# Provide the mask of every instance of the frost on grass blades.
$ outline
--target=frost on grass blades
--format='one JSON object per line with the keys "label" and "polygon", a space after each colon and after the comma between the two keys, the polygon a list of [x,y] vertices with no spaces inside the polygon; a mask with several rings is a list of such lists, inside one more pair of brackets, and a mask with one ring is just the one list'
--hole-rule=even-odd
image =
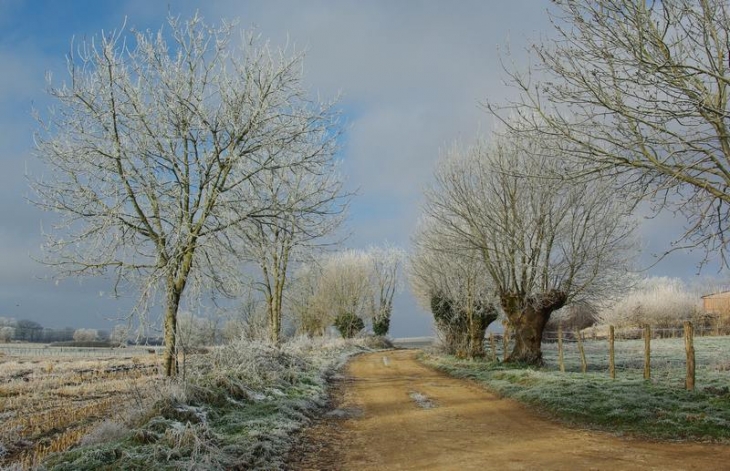
{"label": "frost on grass blades", "polygon": [[277,348],[262,342],[239,340],[225,346],[211,349],[210,353],[190,356],[178,379],[159,379],[156,392],[151,395],[154,399],[141,413],[117,423],[102,422],[84,437],[82,445],[65,453],[51,456],[42,464],[48,470],[142,469],[284,469],[285,457],[292,443],[294,432],[309,422],[315,411],[322,408],[326,402],[327,377],[352,354],[368,349],[365,340],[341,340],[296,338]]}
{"label": "frost on grass blades", "polygon": [[[157,355],[150,355],[146,349],[123,349],[124,357],[116,350],[95,351],[95,358],[90,355],[91,349],[15,348],[5,348],[5,353],[0,352],[0,453],[0,467],[14,464],[21,468],[32,467],[50,453],[67,449],[88,434],[101,420],[120,421],[125,411],[142,409],[147,406],[155,388],[161,363]],[[108,435],[111,427],[107,426],[104,434]]]}
{"label": "frost on grass blades", "polygon": [[425,362],[458,377],[474,379],[496,393],[527,403],[567,423],[612,431],[616,433],[671,440],[689,439],[730,441],[730,392],[727,387],[727,372],[730,368],[730,337],[695,337],[697,369],[696,387],[694,391],[684,390],[684,344],[681,338],[652,339],[652,371],[650,380],[644,380],[642,373],[643,340],[617,339],[615,346],[616,354],[616,379],[611,379],[608,372],[608,343],[604,340],[585,339],[584,345],[588,367],[586,373],[581,373],[580,362],[575,342],[565,342],[565,373],[560,372],[557,365],[557,346],[553,343],[543,343],[545,367],[524,369],[494,362],[458,360],[454,357],[430,355],[424,357]]}

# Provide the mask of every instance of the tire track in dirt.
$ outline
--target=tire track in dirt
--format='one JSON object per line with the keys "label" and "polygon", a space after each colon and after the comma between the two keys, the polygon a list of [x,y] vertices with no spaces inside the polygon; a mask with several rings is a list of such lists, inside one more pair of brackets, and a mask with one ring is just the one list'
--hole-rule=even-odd
{"label": "tire track in dirt", "polygon": [[474,383],[453,378],[424,366],[415,360],[416,351],[395,351],[366,354],[353,359],[347,369],[347,379],[340,383],[336,399],[339,410],[360,411],[347,418],[337,418],[337,414],[319,423],[305,434],[303,447],[293,454],[292,469],[299,470],[614,470],[730,470],[730,446],[716,444],[651,442],[618,438],[609,434],[568,428],[539,417],[516,401],[497,397]]}

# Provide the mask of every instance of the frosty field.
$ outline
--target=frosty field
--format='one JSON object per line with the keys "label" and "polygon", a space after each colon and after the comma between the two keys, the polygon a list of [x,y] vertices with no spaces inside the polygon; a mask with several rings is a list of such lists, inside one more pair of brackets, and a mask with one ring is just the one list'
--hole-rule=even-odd
{"label": "frosty field", "polygon": [[652,339],[652,368],[650,380],[643,380],[643,340],[622,340],[616,342],[616,379],[612,380],[608,373],[608,348],[606,340],[586,340],[585,346],[588,369],[586,374],[580,372],[580,361],[574,344],[566,343],[565,352],[566,373],[561,373],[557,366],[557,346],[552,343],[543,343],[546,367],[525,369],[484,361],[467,361],[449,357],[430,355],[423,356],[426,363],[459,377],[474,379],[501,395],[514,398],[566,423],[618,433],[658,439],[677,440],[716,440],[725,442],[730,440],[730,337],[696,337],[695,342],[697,365],[696,389],[692,391],[684,390],[685,366],[685,353],[682,339]]}
{"label": "frosty field", "polygon": [[150,391],[157,379],[158,358],[144,349],[59,349],[28,346],[13,346],[0,349],[0,418],[2,422],[0,429],[0,465],[19,463],[26,467],[36,464],[49,453],[62,450],[77,442],[102,421],[115,419],[133,409],[142,409],[150,396]]}

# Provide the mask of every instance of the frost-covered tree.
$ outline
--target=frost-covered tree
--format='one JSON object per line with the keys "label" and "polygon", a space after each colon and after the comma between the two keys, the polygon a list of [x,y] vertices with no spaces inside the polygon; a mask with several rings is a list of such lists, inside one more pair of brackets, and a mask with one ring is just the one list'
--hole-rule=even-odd
{"label": "frost-covered tree", "polygon": [[281,341],[283,299],[291,262],[301,262],[311,257],[311,252],[338,228],[343,220],[348,196],[342,192],[342,181],[335,170],[336,164],[333,157],[335,149],[333,140],[328,139],[320,142],[312,142],[309,149],[303,148],[298,151],[310,153],[308,168],[304,169],[298,167],[281,169],[262,175],[259,186],[261,194],[281,207],[292,208],[291,212],[283,216],[251,219],[241,226],[241,234],[246,243],[245,257],[260,267],[261,277],[255,285],[263,295],[266,305],[269,330],[269,340],[275,344]]}
{"label": "frost-covered tree", "polygon": [[130,326],[125,324],[119,324],[114,326],[109,336],[109,341],[114,345],[126,345],[129,339],[130,331]]}
{"label": "frost-covered tree", "polygon": [[484,337],[486,329],[498,316],[496,290],[488,274],[480,255],[477,251],[451,250],[446,240],[439,238],[439,234],[435,229],[435,220],[425,218],[420,224],[413,238],[413,250],[410,260],[408,278],[413,292],[421,305],[432,312],[441,342],[448,353],[471,358],[484,356]]}
{"label": "frost-covered tree", "polygon": [[614,303],[599,312],[598,317],[601,324],[619,327],[639,327],[646,324],[659,328],[669,328],[680,327],[684,321],[695,319],[701,310],[701,300],[699,296],[691,292],[680,279],[664,277],[651,277],[643,280],[624,296]]}
{"label": "frost-covered tree", "polygon": [[529,132],[537,130],[553,137],[572,154],[590,163],[594,171],[619,174],[623,185],[633,183],[640,194],[651,199],[658,209],[665,208],[681,212],[689,221],[682,242],[675,247],[704,246],[708,255],[720,253],[726,265],[730,214],[730,67],[730,6],[727,0],[559,0],[551,10],[556,35],[532,47],[535,67],[528,72],[510,71],[511,81],[521,93],[521,98],[509,106],[494,101],[486,105],[509,124],[519,115],[521,124],[530,123]]}
{"label": "frost-covered tree", "polygon": [[443,249],[468,254],[478,253],[496,294],[514,332],[515,345],[509,361],[537,364],[542,362],[541,343],[544,328],[552,313],[571,301],[588,300],[610,293],[626,279],[627,266],[632,256],[634,221],[629,215],[632,206],[603,180],[585,181],[570,178],[576,168],[567,156],[553,153],[552,142],[538,135],[527,137],[506,133],[495,137],[490,144],[481,142],[465,149],[455,147],[441,163],[436,173],[436,183],[427,193],[425,212],[433,221],[433,228]]}
{"label": "frost-covered tree", "polygon": [[311,262],[302,265],[295,271],[285,297],[286,306],[298,333],[311,337],[322,336],[332,321],[328,307],[324,303],[323,294],[320,290],[321,268],[318,264]]}
{"label": "frost-covered tree", "polygon": [[372,286],[370,282],[370,260],[365,252],[356,250],[347,250],[328,255],[322,264],[321,273],[315,297],[321,309],[328,313],[330,324],[337,324],[339,319],[341,324],[361,326],[359,322],[355,318],[362,320],[362,326],[358,330],[364,329],[364,322],[372,313]]}
{"label": "frost-covered tree", "polygon": [[405,254],[402,250],[392,246],[372,247],[366,252],[369,260],[371,291],[372,289],[372,306],[373,312],[371,313],[373,333],[380,336],[388,335],[393,306],[393,299],[401,283],[402,271],[405,258]]}
{"label": "frost-covered tree", "polygon": [[403,251],[395,247],[372,247],[367,250],[347,250],[326,254],[300,266],[294,274],[294,278],[290,288],[286,294],[286,303],[298,331],[311,336],[323,334],[327,327],[333,325],[343,327],[340,331],[350,333],[350,326],[356,326],[358,332],[370,324],[375,335],[384,335],[388,333],[393,306],[393,299],[401,284],[402,269],[405,256]]}
{"label": "frost-covered tree", "polygon": [[60,213],[60,221],[47,239],[48,262],[70,276],[112,274],[120,282],[128,282],[140,289],[144,300],[161,291],[164,305],[165,374],[176,375],[176,326],[181,303],[208,291],[234,296],[240,283],[240,262],[246,242],[239,234],[243,225],[257,219],[276,224],[306,215],[309,207],[270,197],[265,184],[273,178],[327,170],[321,162],[328,157],[339,130],[329,104],[312,100],[302,85],[303,55],[295,51],[276,49],[253,32],[235,38],[233,25],[208,26],[197,15],[187,21],[169,18],[169,28],[158,31],[115,31],[75,45],[68,59],[68,81],[50,85],[48,90],[56,105],[39,119],[36,154],[46,165],[47,174],[33,178],[39,207]]}
{"label": "frost-covered tree", "polygon": [[77,342],[92,342],[98,340],[98,331],[95,329],[81,328],[74,331],[73,340]]}
{"label": "frost-covered tree", "polygon": [[15,334],[15,328],[10,326],[3,326],[1,327],[0,328],[0,342],[6,343],[11,341],[13,338]]}
{"label": "frost-covered tree", "polygon": [[215,320],[208,318],[200,317],[188,312],[181,312],[178,319],[177,328],[177,333],[178,339],[183,350],[187,350],[198,347],[214,345],[217,334],[216,324]]}

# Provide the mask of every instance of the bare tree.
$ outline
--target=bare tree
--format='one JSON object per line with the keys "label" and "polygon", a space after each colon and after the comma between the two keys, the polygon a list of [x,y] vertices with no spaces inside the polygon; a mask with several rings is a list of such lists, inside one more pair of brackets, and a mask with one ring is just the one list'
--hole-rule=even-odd
{"label": "bare tree", "polygon": [[509,71],[512,83],[521,91],[521,98],[507,107],[492,102],[486,105],[509,125],[519,115],[521,124],[530,123],[530,132],[536,129],[557,138],[573,154],[591,163],[593,171],[620,174],[622,184],[633,183],[643,197],[650,197],[657,209],[667,208],[682,213],[689,220],[681,245],[678,240],[674,249],[686,246],[704,246],[708,255],[719,252],[724,264],[728,264],[728,222],[730,218],[730,44],[730,20],[728,0],[564,0],[554,2],[553,21],[557,37],[533,47],[537,64],[529,73]]}
{"label": "bare tree", "polygon": [[321,276],[321,268],[313,261],[300,266],[294,273],[290,287],[286,293],[285,300],[298,334],[303,334],[311,337],[322,336],[332,321],[328,307],[324,303],[323,296],[319,288]]}
{"label": "bare tree", "polygon": [[222,338],[225,342],[229,343],[237,341],[241,339],[264,341],[269,338],[268,325],[268,318],[265,305],[260,299],[255,296],[254,288],[250,288],[240,299],[239,303],[231,309],[226,309],[222,317],[226,319],[222,331]]}
{"label": "bare tree", "polygon": [[327,327],[337,323],[338,318],[346,318],[347,322],[341,321],[342,325],[351,323],[362,324],[367,320],[371,320],[376,311],[373,307],[374,293],[371,283],[371,269],[370,258],[366,252],[358,250],[345,250],[338,252],[326,254],[308,263],[304,264],[295,272],[293,284],[286,297],[289,308],[293,316],[299,332],[312,336],[323,334]]}
{"label": "bare tree", "polygon": [[192,351],[197,347],[210,346],[215,343],[216,335],[216,328],[215,321],[209,318],[200,317],[188,312],[181,311],[178,316],[177,329],[177,335],[178,341],[182,349],[186,353]]}
{"label": "bare tree", "polygon": [[393,306],[393,299],[401,284],[401,273],[406,254],[396,247],[386,246],[384,247],[371,247],[367,252],[371,273],[370,277],[373,294],[372,307],[374,313],[371,313],[373,333],[380,336],[388,335]]}
{"label": "bare tree", "polygon": [[98,333],[96,329],[79,328],[75,331],[73,335],[73,340],[77,342],[92,342],[98,340]]}
{"label": "bare tree", "polygon": [[421,304],[432,311],[442,343],[448,353],[471,358],[484,356],[484,337],[486,329],[498,316],[498,301],[495,288],[478,251],[474,250],[453,250],[446,239],[435,230],[436,220],[428,218],[422,221],[413,238],[414,251],[410,259],[409,270],[409,279],[412,290]]}
{"label": "bare tree", "polygon": [[339,319],[348,319],[348,324],[363,323],[362,327],[358,331],[364,327],[364,321],[373,314],[372,305],[372,286],[370,282],[370,261],[368,256],[365,252],[357,250],[346,250],[340,252],[329,254],[322,263],[322,269],[316,296],[316,302],[328,315],[332,322],[337,323]]}
{"label": "bare tree", "polygon": [[399,288],[402,266],[405,256],[403,251],[394,247],[385,247],[373,247],[367,250],[347,250],[326,254],[301,265],[294,275],[293,283],[286,294],[287,305],[299,332],[312,336],[323,334],[327,327],[334,324],[340,331],[349,335],[357,333],[364,328],[366,323],[371,322],[375,335],[387,335],[392,309],[394,296]]}
{"label": "bare tree", "polygon": [[536,364],[542,362],[541,341],[544,327],[552,312],[575,300],[590,300],[612,291],[625,277],[627,264],[632,254],[634,221],[628,217],[631,207],[624,199],[618,198],[613,189],[602,181],[584,182],[571,180],[569,176],[574,169],[569,159],[554,156],[548,140],[535,136],[531,140],[506,134],[497,136],[491,145],[481,143],[466,149],[454,148],[437,171],[435,185],[427,194],[426,214],[431,218],[440,244],[451,251],[478,252],[499,298],[501,306],[515,332],[515,346],[509,361]]}
{"label": "bare tree", "polygon": [[126,345],[129,339],[130,333],[130,326],[125,324],[119,324],[115,325],[111,332],[109,339],[112,344],[117,346]]}
{"label": "bare tree", "polygon": [[5,343],[7,343],[11,341],[15,334],[15,328],[10,326],[0,326],[0,342]]}
{"label": "bare tree", "polygon": [[334,141],[328,140],[322,142],[313,142],[312,149],[305,149],[310,155],[307,168],[287,168],[262,175],[260,189],[264,196],[282,207],[291,208],[291,212],[283,217],[252,219],[242,226],[242,234],[245,241],[247,257],[261,268],[261,279],[256,285],[263,294],[266,303],[270,341],[278,345],[281,337],[283,298],[290,262],[305,260],[323,239],[334,232],[343,220],[348,196],[342,192],[342,181],[335,170],[334,151]]}
{"label": "bare tree", "polygon": [[330,105],[311,101],[302,86],[302,53],[274,49],[254,34],[243,35],[240,42],[233,42],[233,25],[210,27],[197,16],[185,22],[169,18],[169,30],[157,32],[134,32],[129,39],[120,31],[81,44],[68,59],[69,82],[48,87],[58,106],[39,119],[41,129],[36,138],[38,156],[46,163],[49,175],[33,181],[40,207],[60,213],[61,219],[48,241],[49,261],[65,274],[88,275],[111,273],[120,281],[140,285],[143,299],[149,299],[159,287],[164,295],[165,374],[176,375],[176,321],[181,302],[206,291],[233,295],[239,279],[239,253],[244,244],[237,231],[247,220],[299,216],[307,209],[282,206],[282,201],[272,201],[260,187],[268,173],[320,168],[321,155],[311,149],[329,149],[338,132]]}

